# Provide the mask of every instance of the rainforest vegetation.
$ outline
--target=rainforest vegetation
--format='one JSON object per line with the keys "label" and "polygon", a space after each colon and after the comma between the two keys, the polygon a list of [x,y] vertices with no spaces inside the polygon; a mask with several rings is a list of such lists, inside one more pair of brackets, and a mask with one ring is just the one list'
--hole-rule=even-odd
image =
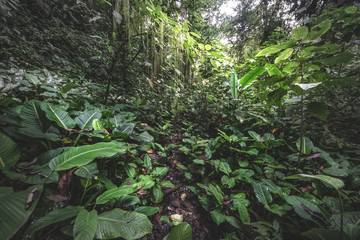
{"label": "rainforest vegetation", "polygon": [[360,3],[353,0],[33,0],[0,0],[0,240],[128,239],[157,240],[307,240],[360,240]]}

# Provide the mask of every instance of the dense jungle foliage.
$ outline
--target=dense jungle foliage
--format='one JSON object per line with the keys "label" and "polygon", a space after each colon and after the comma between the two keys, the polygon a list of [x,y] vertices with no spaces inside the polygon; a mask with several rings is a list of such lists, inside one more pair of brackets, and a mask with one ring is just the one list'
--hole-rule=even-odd
{"label": "dense jungle foliage", "polygon": [[269,239],[360,240],[360,3],[350,0],[197,0],[0,0],[0,107],[0,240],[36,239],[47,240],[68,239],[217,240]]}

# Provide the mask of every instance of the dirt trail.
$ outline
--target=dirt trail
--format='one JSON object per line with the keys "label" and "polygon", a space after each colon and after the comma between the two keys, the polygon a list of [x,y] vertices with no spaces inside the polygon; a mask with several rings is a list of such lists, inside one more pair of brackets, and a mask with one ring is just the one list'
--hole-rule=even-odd
{"label": "dirt trail", "polygon": [[[171,181],[177,188],[171,189],[164,189],[164,198],[162,202],[154,205],[159,207],[160,209],[156,214],[150,217],[153,224],[153,233],[142,238],[142,240],[161,240],[169,233],[172,227],[164,221],[160,221],[161,216],[165,216],[169,217],[174,214],[178,214],[183,216],[183,222],[186,222],[192,226],[193,240],[216,240],[220,239],[216,224],[211,219],[210,214],[201,207],[196,194],[186,187],[186,185],[194,185],[194,183],[190,183],[185,177],[183,170],[178,167],[178,164],[182,164],[186,158],[182,152],[176,148],[173,148],[167,156],[167,166],[170,170],[163,180]],[[171,138],[169,140],[169,144],[182,144],[182,134],[179,130],[171,134]]]}

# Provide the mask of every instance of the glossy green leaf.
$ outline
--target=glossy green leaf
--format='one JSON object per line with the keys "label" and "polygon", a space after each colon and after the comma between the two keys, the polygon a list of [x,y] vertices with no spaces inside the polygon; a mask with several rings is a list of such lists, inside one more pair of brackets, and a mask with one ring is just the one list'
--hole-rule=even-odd
{"label": "glossy green leaf", "polygon": [[149,133],[145,131],[146,132],[141,133],[139,136],[139,141],[149,142],[153,142],[154,141],[154,137],[149,134]]}
{"label": "glossy green leaf", "polygon": [[281,206],[277,204],[271,204],[273,205],[268,206],[270,205],[265,205],[265,208],[269,211],[280,216],[281,217],[287,214],[292,208],[291,206],[287,205],[286,204]]}
{"label": "glossy green leaf", "polygon": [[90,111],[86,111],[81,114],[77,117],[76,116],[75,120],[77,124],[82,130],[85,129],[92,129],[92,123],[94,119],[98,119],[101,118],[101,113],[97,110],[92,110]]}
{"label": "glossy green leaf", "polygon": [[131,134],[133,132],[135,125],[134,123],[122,123],[124,124],[120,124],[117,128],[114,129],[114,133],[118,132],[122,133]]}
{"label": "glossy green leaf", "polygon": [[215,197],[220,204],[224,203],[223,202],[223,196],[222,194],[217,187],[216,188],[213,184],[209,184],[209,190]]}
{"label": "glossy green leaf", "polygon": [[237,88],[239,83],[238,80],[237,75],[235,70],[232,70],[232,72],[230,76],[230,91],[233,98],[236,99],[238,98],[238,90]]}
{"label": "glossy green leaf", "polygon": [[41,102],[37,100],[30,100],[32,101],[27,101],[22,108],[20,113],[21,121],[21,125],[19,131],[21,133],[27,136],[29,136],[35,138],[43,138],[45,137],[44,133],[47,129],[49,126],[48,121],[45,114],[41,109]]}
{"label": "glossy green leaf", "polygon": [[160,185],[156,185],[153,187],[153,191],[154,201],[156,203],[158,203],[162,201],[164,196],[164,193],[163,193],[161,188]]}
{"label": "glossy green leaf", "polygon": [[232,172],[232,171],[229,164],[223,161],[221,161],[218,166],[219,170],[228,175]]}
{"label": "glossy green leaf", "polygon": [[353,6],[349,6],[345,8],[345,12],[349,14],[353,14],[356,13],[358,8]]}
{"label": "glossy green leaf", "polygon": [[183,222],[173,227],[170,232],[163,240],[192,240],[192,230],[191,226],[187,223],[185,222]]}
{"label": "glossy green leaf", "polygon": [[242,88],[244,88],[249,85],[258,77],[263,74],[266,70],[264,67],[259,67],[255,69],[244,75],[240,80],[241,89]]}
{"label": "glossy green leaf", "polygon": [[316,175],[300,174],[296,174],[298,175],[294,175],[286,177],[286,179],[293,179],[308,178],[315,179],[319,180],[328,184],[336,189],[340,189],[340,188],[344,187],[344,183],[342,180],[332,177],[325,175]]}
{"label": "glossy green leaf", "polygon": [[162,181],[159,183],[161,187],[166,188],[176,188],[176,186],[172,183],[169,181]]}
{"label": "glossy green leaf", "polygon": [[330,29],[331,25],[331,20],[327,19],[313,27],[312,27],[310,31],[304,40],[304,42],[308,42],[316,39],[320,37],[324,34]]}
{"label": "glossy green leaf", "polygon": [[162,177],[168,173],[169,172],[169,168],[167,167],[156,167],[151,173],[151,175],[158,177]]}
{"label": "glossy green leaf", "polygon": [[149,155],[147,153],[144,158],[144,164],[145,168],[149,168],[152,167],[152,161]]}
{"label": "glossy green leaf", "polygon": [[8,169],[17,163],[21,156],[21,150],[13,140],[5,134],[1,132],[0,133],[0,170],[3,169]]}
{"label": "glossy green leaf", "polygon": [[147,216],[150,216],[158,212],[160,208],[158,207],[142,206],[137,208],[133,211],[136,212],[141,213]]}
{"label": "glossy green leaf", "polygon": [[37,76],[36,76],[32,74],[25,74],[25,78],[31,83],[36,86],[38,86],[40,83],[40,81]]}
{"label": "glossy green leaf", "polygon": [[224,222],[226,221],[226,215],[225,215],[222,213],[221,212],[219,209],[214,209],[216,210],[211,211],[211,216],[214,222],[218,225],[219,225]]}
{"label": "glossy green leaf", "polygon": [[89,178],[87,179],[93,178],[97,173],[98,175],[99,171],[96,163],[90,163],[90,164],[82,166],[77,170],[75,171],[75,175],[85,178]]}
{"label": "glossy green leaf", "polygon": [[[43,187],[39,185],[40,186],[32,186],[25,190],[24,191],[14,192],[11,187],[0,187],[0,239],[5,240],[9,240],[26,222],[32,213],[36,206]],[[33,201],[27,205],[27,201],[32,193]]]}
{"label": "glossy green leaf", "polygon": [[289,58],[292,54],[294,50],[293,48],[287,48],[289,49],[285,49],[283,52],[282,51],[279,55],[275,60],[274,63],[276,64],[280,62]]}
{"label": "glossy green leaf", "polygon": [[89,212],[85,209],[82,209],[78,214],[75,220],[74,229],[73,227],[74,240],[93,240],[95,236],[97,225],[98,219],[98,215],[96,210],[93,210]]}
{"label": "glossy green leaf", "polygon": [[231,224],[233,227],[237,228],[241,228],[241,222],[239,220],[232,216],[226,216],[226,218],[227,222]]}
{"label": "glossy green leaf", "polygon": [[256,56],[257,57],[270,55],[278,52],[289,47],[290,45],[291,47],[291,43],[287,42],[286,43],[282,43],[278,45],[273,45],[266,48],[260,51]]}
{"label": "glossy green leaf", "polygon": [[50,213],[45,216],[40,218],[36,221],[26,230],[26,234],[31,234],[43,228],[52,224],[60,222],[76,216],[77,216],[79,212],[83,209],[83,207],[77,206],[70,206],[68,207],[51,211]]}
{"label": "glossy green leaf", "polygon": [[318,118],[322,120],[326,120],[330,112],[327,108],[327,105],[323,103],[319,102],[312,102],[307,105],[307,109],[310,114],[311,115]]}
{"label": "glossy green leaf", "polygon": [[59,127],[66,129],[70,129],[75,127],[76,123],[69,115],[67,112],[59,108],[48,103],[43,103],[41,104],[41,108],[46,114],[47,118],[51,120],[56,122]]}
{"label": "glossy green leaf", "polygon": [[311,212],[315,212],[321,215],[322,215],[322,213],[318,206],[310,201],[300,197],[296,196],[286,196],[285,199],[287,203],[291,205],[297,214],[303,218],[308,220],[312,220],[311,213]]}
{"label": "glossy green leaf", "polygon": [[248,133],[254,140],[259,141],[260,141],[261,137],[261,136],[254,131],[248,131]]}
{"label": "glossy green leaf", "polygon": [[[297,147],[297,149],[302,152],[300,153],[306,154],[310,154],[312,151],[312,147],[313,149],[314,145],[310,139],[306,137],[301,138],[303,139],[299,138],[298,139],[296,143]],[[301,139],[302,141],[302,147],[301,144]],[[301,150],[300,148],[301,146]]]}
{"label": "glossy green leaf", "polygon": [[295,40],[301,40],[305,38],[308,34],[308,28],[306,26],[302,26],[297,28],[296,28],[292,30],[291,35],[291,37]]}
{"label": "glossy green leaf", "polygon": [[100,119],[95,118],[95,119],[92,120],[92,126],[95,131],[98,131],[104,129],[104,127]]}
{"label": "glossy green leaf", "polygon": [[104,204],[111,200],[111,199],[118,198],[123,195],[127,195],[132,193],[136,191],[138,186],[138,185],[133,184],[135,185],[124,185],[118,188],[114,188],[106,191],[97,198],[96,201],[97,204]]}
{"label": "glossy green leaf", "polygon": [[259,201],[260,202],[266,205],[270,204],[272,201],[272,197],[270,192],[268,186],[265,185],[261,183],[254,183],[256,182],[252,183],[253,189],[256,197]]}
{"label": "glossy green leaf", "polygon": [[127,239],[127,240],[138,239],[142,237],[147,234],[152,232],[152,225],[148,218],[144,214],[135,212],[128,212],[117,208],[113,210],[103,213],[98,216],[98,221],[96,233],[96,239],[112,239],[121,237]]}
{"label": "glossy green leaf", "polygon": [[58,156],[51,160],[49,164],[50,168],[57,171],[70,169],[70,168],[82,166],[88,164],[96,158],[101,157],[110,157],[118,153],[125,153],[126,148],[122,147],[115,143],[109,142],[102,142],[91,145],[81,146],[72,149]]}

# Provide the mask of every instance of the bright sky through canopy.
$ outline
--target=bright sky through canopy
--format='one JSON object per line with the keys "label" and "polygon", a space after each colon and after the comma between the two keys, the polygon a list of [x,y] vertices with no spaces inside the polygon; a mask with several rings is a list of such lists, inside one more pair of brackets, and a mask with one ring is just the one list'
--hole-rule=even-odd
{"label": "bright sky through canopy", "polygon": [[228,16],[234,17],[236,15],[236,11],[235,9],[239,3],[239,2],[234,0],[230,0],[228,1],[227,1],[219,8],[220,12],[221,13]]}

